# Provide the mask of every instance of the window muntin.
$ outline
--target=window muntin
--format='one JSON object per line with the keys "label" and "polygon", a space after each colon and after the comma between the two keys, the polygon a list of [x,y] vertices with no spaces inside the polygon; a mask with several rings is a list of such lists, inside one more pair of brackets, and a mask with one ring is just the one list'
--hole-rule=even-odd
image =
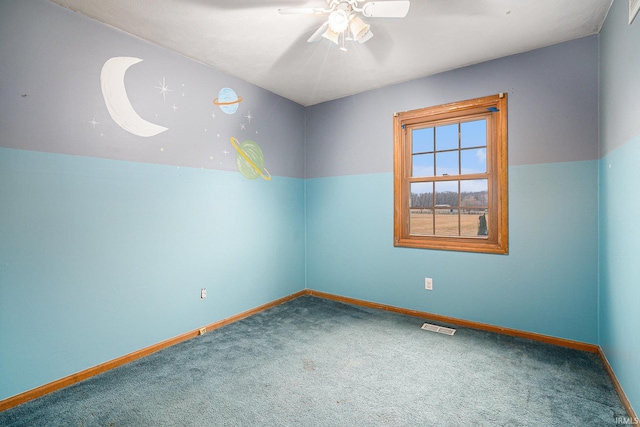
{"label": "window muntin", "polygon": [[507,214],[507,196],[506,95],[499,95],[396,114],[394,127],[395,168],[394,198],[395,202],[394,227],[394,245],[399,246],[497,253],[508,253]]}

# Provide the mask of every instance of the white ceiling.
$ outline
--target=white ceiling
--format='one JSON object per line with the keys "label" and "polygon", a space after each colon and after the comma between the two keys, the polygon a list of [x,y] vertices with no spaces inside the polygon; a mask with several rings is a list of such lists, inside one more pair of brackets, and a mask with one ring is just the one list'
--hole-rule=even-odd
{"label": "white ceiling", "polygon": [[348,52],[341,52],[338,47],[325,39],[311,45],[305,41],[327,18],[323,16],[278,14],[278,8],[295,7],[325,7],[325,0],[50,0],[82,14],[174,51],[306,106],[417,78],[598,33],[613,0],[413,0],[406,18],[365,18],[375,36],[366,43],[347,42]]}

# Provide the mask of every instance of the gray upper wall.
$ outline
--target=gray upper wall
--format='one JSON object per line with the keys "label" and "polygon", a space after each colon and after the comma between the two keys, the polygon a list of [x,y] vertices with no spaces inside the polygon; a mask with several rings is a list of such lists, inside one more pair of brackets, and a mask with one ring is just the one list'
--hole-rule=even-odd
{"label": "gray upper wall", "polygon": [[600,65],[601,69],[600,92],[600,155],[603,157],[630,140],[640,134],[640,120],[637,115],[640,110],[640,80],[637,73],[640,66],[640,32],[636,30],[640,23],[640,16],[636,16],[632,25],[628,25],[628,8],[616,3],[610,10],[606,21],[601,31],[600,44]]}
{"label": "gray upper wall", "polygon": [[[0,0],[0,147],[13,148],[132,161],[236,171],[236,152],[228,139],[255,140],[264,152],[265,166],[274,176],[311,177],[391,172],[393,163],[392,113],[505,92],[509,95],[509,165],[598,159],[598,36],[593,36],[371,91],[306,108],[248,83],[106,26],[44,0],[22,1]],[[131,104],[140,117],[168,128],[166,132],[147,138],[131,134],[116,124],[107,110],[100,86],[100,72],[107,59],[117,56],[129,56],[143,59],[128,70],[124,81]],[[235,114],[227,114],[213,103],[221,89],[229,87],[242,97]],[[164,83],[170,90],[163,97],[159,89]]]}
{"label": "gray upper wall", "polygon": [[598,159],[598,36],[590,36],[565,43],[387,87],[306,108],[306,174],[307,178],[370,173],[387,173],[393,171],[393,142],[392,121],[393,113],[507,92],[509,113],[509,165],[520,165]]}
{"label": "gray upper wall", "polygon": [[[236,151],[229,139],[256,141],[263,153],[266,167],[272,175],[304,178],[304,107],[243,81],[43,0],[16,1],[0,0],[0,147],[160,164],[236,171]],[[129,100],[137,114],[147,121],[169,129],[155,136],[141,137],[124,130],[109,115],[101,89],[101,69],[108,59],[122,56],[143,59],[126,71],[124,81]],[[222,88],[232,88],[242,99],[235,113],[229,114],[213,103]],[[164,83],[169,88],[164,97],[160,91]]]}

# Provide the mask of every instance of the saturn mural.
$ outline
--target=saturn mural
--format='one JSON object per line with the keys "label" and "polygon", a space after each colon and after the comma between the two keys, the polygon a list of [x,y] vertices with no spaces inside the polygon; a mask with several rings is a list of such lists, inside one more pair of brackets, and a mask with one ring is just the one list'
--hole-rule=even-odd
{"label": "saturn mural", "polygon": [[232,137],[230,139],[231,143],[237,152],[236,160],[236,164],[240,173],[246,178],[251,179],[256,179],[260,177],[267,181],[271,180],[271,176],[267,169],[264,166],[264,157],[261,149],[256,142],[249,140],[239,143],[237,139]]}
{"label": "saturn mural", "polygon": [[233,89],[229,88],[222,88],[219,92],[218,97],[213,100],[213,104],[219,106],[224,113],[229,114],[233,114],[237,112],[238,108],[240,102],[242,102],[242,97],[237,95]]}

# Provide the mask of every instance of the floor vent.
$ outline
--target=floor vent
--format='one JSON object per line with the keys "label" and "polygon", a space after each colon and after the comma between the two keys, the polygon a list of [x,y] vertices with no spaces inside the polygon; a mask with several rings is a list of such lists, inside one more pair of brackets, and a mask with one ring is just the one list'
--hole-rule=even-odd
{"label": "floor vent", "polygon": [[454,335],[456,331],[455,329],[440,326],[432,324],[426,323],[424,323],[421,328],[421,329],[439,333],[449,335]]}

